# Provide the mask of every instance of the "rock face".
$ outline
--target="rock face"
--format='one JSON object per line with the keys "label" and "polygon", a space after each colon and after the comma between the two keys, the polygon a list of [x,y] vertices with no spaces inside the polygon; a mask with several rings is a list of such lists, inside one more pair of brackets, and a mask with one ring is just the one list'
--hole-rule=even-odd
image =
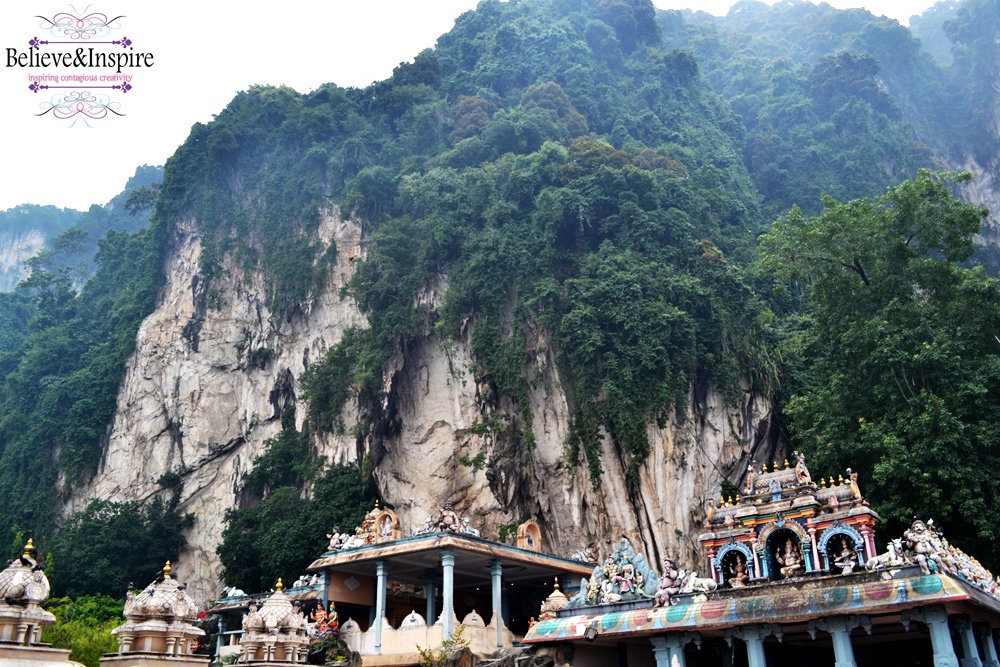
{"label": "rock face", "polygon": [[0,292],[11,291],[20,280],[27,277],[28,273],[26,269],[25,262],[39,253],[44,247],[46,239],[45,235],[41,230],[33,229],[26,229],[18,233],[0,235]]}
{"label": "rock face", "polygon": [[[668,552],[694,566],[696,539],[707,497],[718,497],[722,477],[737,480],[757,442],[757,460],[773,459],[774,438],[766,436],[771,406],[750,391],[729,405],[711,388],[692,389],[685,414],[676,414],[662,429],[650,426],[651,453],[634,482],[626,478],[623,456],[607,438],[604,446],[602,487],[594,491],[582,462],[568,461],[565,446],[569,409],[544,330],[534,333],[535,365],[545,369],[530,396],[536,446],[528,453],[511,438],[474,435],[469,429],[495,411],[516,412],[477,372],[466,340],[444,342],[433,337],[409,342],[396,358],[387,383],[385,418],[396,424],[380,442],[382,454],[375,475],[385,501],[394,505],[408,536],[448,499],[488,538],[496,540],[500,527],[534,518],[542,527],[543,551],[568,555],[594,539],[602,556],[624,535],[655,564]],[[157,310],[143,322],[118,395],[118,407],[100,470],[87,487],[76,489],[64,511],[83,509],[88,499],[145,500],[160,489],[156,481],[166,472],[178,472],[183,482],[180,510],[196,514],[187,552],[178,561],[175,573],[201,597],[212,597],[221,589],[216,549],[221,537],[224,512],[238,503],[243,481],[265,441],[280,431],[280,414],[299,394],[299,379],[310,360],[320,359],[350,325],[365,325],[365,319],[350,299],[341,299],[338,292],[353,272],[351,258],[361,255],[361,225],[332,211],[321,224],[320,239],[337,245],[338,262],[326,290],[301,312],[279,318],[266,308],[266,288],[260,275],[239,280],[231,270],[212,287],[221,287],[221,298],[204,299],[205,286],[197,272],[201,245],[191,223],[179,225],[165,267],[166,280]],[[315,442],[321,454],[334,464],[358,460],[360,449],[352,436],[325,435]],[[460,464],[459,458],[486,453],[483,471]],[[300,427],[306,409],[296,411]]]}

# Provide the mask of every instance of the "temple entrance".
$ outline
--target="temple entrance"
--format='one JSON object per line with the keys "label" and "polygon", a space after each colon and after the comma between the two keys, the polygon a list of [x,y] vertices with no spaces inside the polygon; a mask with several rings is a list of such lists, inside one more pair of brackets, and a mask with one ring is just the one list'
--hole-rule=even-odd
{"label": "temple entrance", "polygon": [[[789,576],[800,576],[805,573],[804,560],[801,549],[799,536],[793,530],[782,528],[773,532],[767,539],[765,546],[768,570],[768,578],[773,581],[778,581]],[[786,574],[782,573],[783,568]]]}

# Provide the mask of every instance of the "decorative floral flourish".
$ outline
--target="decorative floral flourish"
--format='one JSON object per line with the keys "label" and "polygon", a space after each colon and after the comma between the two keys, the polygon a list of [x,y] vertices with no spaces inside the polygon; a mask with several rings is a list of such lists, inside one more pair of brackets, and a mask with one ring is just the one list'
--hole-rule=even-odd
{"label": "decorative floral flourish", "polygon": [[92,119],[102,119],[111,114],[122,116],[116,109],[120,108],[120,104],[112,101],[109,96],[102,94],[94,94],[88,91],[72,91],[65,94],[57,94],[41,105],[44,111],[36,116],[41,116],[51,113],[53,117],[63,120],[70,119],[76,116],[82,116]]}
{"label": "decorative floral flourish", "polygon": [[36,16],[46,22],[40,27],[47,28],[54,37],[64,38],[74,41],[87,41],[97,37],[105,37],[111,34],[111,30],[121,27],[114,22],[124,17],[120,15],[110,19],[104,13],[91,13],[84,16],[78,16],[72,13],[63,12],[55,15],[51,20],[43,16]]}

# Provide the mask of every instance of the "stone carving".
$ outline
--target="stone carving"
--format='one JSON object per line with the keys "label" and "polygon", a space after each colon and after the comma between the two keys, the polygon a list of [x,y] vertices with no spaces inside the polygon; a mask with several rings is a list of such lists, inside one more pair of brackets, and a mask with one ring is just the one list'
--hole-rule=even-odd
{"label": "stone carving", "polygon": [[649,568],[643,555],[635,553],[627,540],[622,540],[600,566],[595,566],[592,578],[582,580],[580,591],[570,602],[568,606],[575,607],[652,598],[657,591],[659,576]]}
{"label": "stone carving", "polygon": [[[293,606],[289,598],[284,594],[281,580],[279,579],[274,592],[259,608],[254,604],[250,605],[248,612],[243,618],[244,635],[240,640],[242,651],[242,662],[252,664],[279,662],[306,662],[309,641],[308,632],[308,621],[304,614]],[[322,616],[327,620],[325,611]]]}
{"label": "stone carving", "polygon": [[477,537],[481,536],[480,535],[480,531],[477,529],[471,526],[468,517],[463,517],[461,520],[461,526],[459,532]]}
{"label": "stone carving", "polygon": [[119,643],[119,654],[138,652],[163,654],[169,656],[187,656],[193,653],[199,637],[204,636],[205,632],[192,624],[198,618],[199,606],[186,594],[186,586],[171,577],[171,564],[169,560],[151,584],[137,594],[131,586],[126,595],[126,600],[123,612],[127,622],[111,631],[113,635],[117,635]]}
{"label": "stone carving", "polygon": [[29,539],[22,556],[9,562],[4,570],[0,571],[0,637],[20,645],[32,645],[40,643],[42,627],[55,623],[55,616],[40,606],[49,596],[49,583],[43,571],[45,565],[37,557],[37,552],[33,545],[33,541]]}
{"label": "stone carving", "polygon": [[595,545],[592,541],[584,547],[573,553],[570,558],[575,561],[580,562],[597,564],[598,560]]}
{"label": "stone carving", "polygon": [[687,593],[708,592],[716,590],[718,585],[714,579],[710,578],[702,578],[698,577],[696,572],[693,571],[681,570],[678,580],[679,593]]}
{"label": "stone carving", "polygon": [[775,556],[776,561],[780,566],[780,573],[782,578],[789,578],[801,575],[804,571],[804,561],[799,547],[795,544],[791,538],[787,538],[784,547],[779,549]]}
{"label": "stone carving", "polygon": [[424,525],[413,532],[414,536],[423,534],[427,534],[435,532],[435,524],[433,516],[428,516],[425,521]]}

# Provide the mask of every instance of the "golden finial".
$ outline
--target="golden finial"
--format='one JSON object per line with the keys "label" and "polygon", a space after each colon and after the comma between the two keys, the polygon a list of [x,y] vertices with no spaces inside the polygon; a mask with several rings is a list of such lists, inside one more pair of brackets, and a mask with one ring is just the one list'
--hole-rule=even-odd
{"label": "golden finial", "polygon": [[787,469],[791,466],[790,465],[788,460],[787,457],[784,461],[784,468]]}
{"label": "golden finial", "polygon": [[378,509],[379,503],[379,501],[376,497],[375,502],[375,509]]}
{"label": "golden finial", "polygon": [[168,579],[170,578],[171,566],[171,562],[168,560],[165,565],[163,569],[164,578]]}
{"label": "golden finial", "polygon": [[560,590],[560,586],[558,578],[557,577],[554,581],[554,591],[558,591]]}
{"label": "golden finial", "polygon": [[762,464],[761,473],[761,474],[765,474],[768,472],[766,464],[766,462]]}
{"label": "golden finial", "polygon": [[772,471],[776,472],[780,469],[777,461],[773,461],[773,464]]}
{"label": "golden finial", "polygon": [[834,487],[836,485],[833,477],[832,475],[829,479],[829,485],[830,487]]}
{"label": "golden finial", "polygon": [[839,485],[843,485],[844,484],[844,480],[843,475],[839,475]]}
{"label": "golden finial", "polygon": [[276,592],[282,592],[284,587],[281,578],[279,578],[275,587]]}
{"label": "golden finial", "polygon": [[720,508],[725,506],[725,501],[724,497],[720,495],[720,497],[718,503],[718,507],[720,507]]}
{"label": "golden finial", "polygon": [[736,499],[736,503],[738,506],[741,502],[741,499],[739,494],[737,494]]}
{"label": "golden finial", "polygon": [[820,477],[820,488],[827,488],[827,486],[825,478]]}
{"label": "golden finial", "polygon": [[729,496],[726,503],[726,506],[732,506],[732,502],[733,500],[732,496]]}
{"label": "golden finial", "polygon": [[24,548],[24,552],[23,557],[26,558],[30,558],[32,550],[34,549],[33,541],[30,537]]}

